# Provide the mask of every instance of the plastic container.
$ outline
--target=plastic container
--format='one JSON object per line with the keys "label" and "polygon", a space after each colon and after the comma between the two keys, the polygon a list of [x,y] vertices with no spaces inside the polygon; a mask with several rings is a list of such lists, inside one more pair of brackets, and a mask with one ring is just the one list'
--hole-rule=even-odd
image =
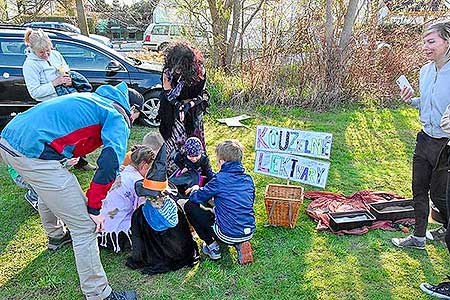
{"label": "plastic container", "polygon": [[376,220],[375,216],[371,214],[368,210],[356,210],[358,211],[342,212],[334,212],[328,213],[330,220],[330,226],[334,231],[347,230],[358,228],[365,226],[371,226],[374,221]]}
{"label": "plastic container", "polygon": [[395,221],[401,219],[410,218],[414,218],[414,212],[413,203],[412,199],[404,199],[400,200],[394,200],[383,202],[372,203],[368,205],[371,213],[375,216],[377,220],[388,220]]}

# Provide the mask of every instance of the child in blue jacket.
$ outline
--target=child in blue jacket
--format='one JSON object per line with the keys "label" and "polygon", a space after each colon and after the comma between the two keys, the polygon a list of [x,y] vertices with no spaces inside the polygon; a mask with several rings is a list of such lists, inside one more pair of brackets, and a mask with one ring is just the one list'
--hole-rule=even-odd
{"label": "child in blue jacket", "polygon": [[[207,256],[214,260],[221,259],[219,242],[235,246],[240,264],[244,264],[253,262],[251,245],[249,241],[252,237],[255,230],[255,219],[253,206],[255,197],[255,189],[252,177],[246,174],[242,164],[243,146],[236,140],[226,140],[216,146],[216,157],[220,170],[204,187],[194,186],[185,192],[190,193],[188,202],[183,206],[189,221],[199,236],[204,242],[202,249]],[[204,208],[199,204],[208,202],[213,197],[215,206],[214,211]]]}

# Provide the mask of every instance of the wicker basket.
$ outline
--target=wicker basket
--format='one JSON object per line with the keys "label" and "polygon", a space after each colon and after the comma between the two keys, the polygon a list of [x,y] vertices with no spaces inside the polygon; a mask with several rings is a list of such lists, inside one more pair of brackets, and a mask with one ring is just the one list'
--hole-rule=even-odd
{"label": "wicker basket", "polygon": [[269,220],[269,224],[279,226],[294,228],[296,224],[299,214],[299,210],[303,202],[303,187],[299,186],[287,185],[270,184],[266,186],[264,198],[267,215]]}

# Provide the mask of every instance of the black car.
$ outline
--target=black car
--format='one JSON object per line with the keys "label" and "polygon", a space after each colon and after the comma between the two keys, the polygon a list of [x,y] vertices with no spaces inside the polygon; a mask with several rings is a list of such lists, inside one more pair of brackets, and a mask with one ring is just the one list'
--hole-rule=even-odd
{"label": "black car", "polygon": [[[62,54],[71,70],[76,71],[84,75],[95,89],[99,86],[105,84],[115,85],[123,81],[144,95],[145,101],[143,110],[145,115],[140,119],[144,124],[150,126],[159,126],[156,118],[159,105],[159,95],[162,88],[161,81],[162,65],[125,57],[111,48],[79,34],[53,30],[45,30],[52,41],[54,48]],[[25,59],[25,47],[23,39],[26,28],[18,26],[0,25],[0,126],[4,125],[6,121],[16,114],[23,111],[38,103],[31,98],[27,90],[22,72],[22,66]]]}

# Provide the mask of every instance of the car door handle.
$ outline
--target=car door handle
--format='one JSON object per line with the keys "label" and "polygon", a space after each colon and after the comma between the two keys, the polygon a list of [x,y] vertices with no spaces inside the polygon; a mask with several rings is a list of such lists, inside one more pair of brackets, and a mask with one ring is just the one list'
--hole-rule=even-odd
{"label": "car door handle", "polygon": [[13,83],[13,87],[14,86],[22,87],[27,85],[24,83]]}

